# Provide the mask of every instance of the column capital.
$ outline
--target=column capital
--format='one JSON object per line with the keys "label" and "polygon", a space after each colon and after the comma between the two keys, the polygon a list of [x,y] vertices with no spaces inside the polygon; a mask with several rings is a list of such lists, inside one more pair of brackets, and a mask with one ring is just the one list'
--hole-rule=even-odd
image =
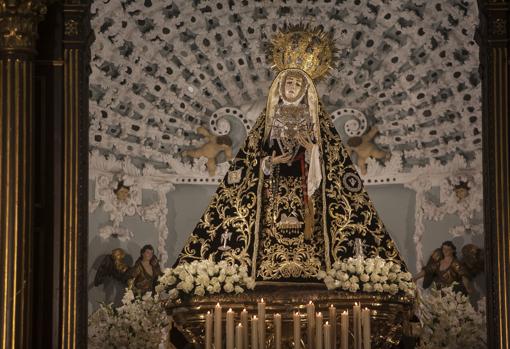
{"label": "column capital", "polygon": [[18,52],[35,53],[37,34],[37,25],[43,19],[47,9],[45,0],[0,0],[0,52]]}

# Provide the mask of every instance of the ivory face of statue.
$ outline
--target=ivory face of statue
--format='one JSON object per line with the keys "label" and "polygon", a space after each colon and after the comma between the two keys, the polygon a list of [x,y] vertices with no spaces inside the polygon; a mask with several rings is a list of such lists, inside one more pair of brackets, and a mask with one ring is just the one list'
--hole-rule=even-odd
{"label": "ivory face of statue", "polygon": [[281,85],[282,87],[280,91],[281,97],[285,100],[292,103],[298,100],[304,95],[306,82],[304,77],[300,74],[292,73],[286,74],[286,77]]}

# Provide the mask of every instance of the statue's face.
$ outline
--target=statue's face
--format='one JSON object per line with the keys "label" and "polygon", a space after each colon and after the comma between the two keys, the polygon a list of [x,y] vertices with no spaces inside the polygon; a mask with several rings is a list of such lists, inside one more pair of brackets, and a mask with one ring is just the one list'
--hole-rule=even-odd
{"label": "statue's face", "polygon": [[121,187],[121,188],[117,190],[115,194],[118,200],[124,202],[128,200],[130,196],[129,188],[125,187]]}
{"label": "statue's face", "polygon": [[153,250],[148,249],[143,252],[143,260],[146,261],[150,261],[152,258],[154,254]]}
{"label": "statue's face", "polygon": [[447,245],[443,245],[442,248],[443,255],[446,257],[449,257],[453,256],[453,248]]}
{"label": "statue's face", "polygon": [[288,101],[293,102],[299,99],[303,95],[305,88],[305,83],[306,81],[302,75],[294,74],[290,74],[285,77],[283,84],[283,97]]}

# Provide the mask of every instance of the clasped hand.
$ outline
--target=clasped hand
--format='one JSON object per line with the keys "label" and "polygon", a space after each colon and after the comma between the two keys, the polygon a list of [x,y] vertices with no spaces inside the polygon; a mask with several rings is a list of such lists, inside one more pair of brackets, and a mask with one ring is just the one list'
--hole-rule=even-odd
{"label": "clasped hand", "polygon": [[[277,156],[275,151],[274,150],[271,159],[272,163],[275,164],[288,163],[292,160],[293,154],[291,153],[285,153],[281,155]],[[298,133],[297,135],[296,133],[296,139],[298,143],[299,144],[304,147],[307,151],[311,151],[314,144],[309,138],[304,136],[302,133]]]}

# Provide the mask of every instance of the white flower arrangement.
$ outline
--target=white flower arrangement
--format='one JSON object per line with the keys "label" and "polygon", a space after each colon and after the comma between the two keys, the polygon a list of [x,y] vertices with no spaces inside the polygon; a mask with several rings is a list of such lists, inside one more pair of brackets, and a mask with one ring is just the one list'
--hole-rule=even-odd
{"label": "white flower arrangement", "polygon": [[131,290],[127,290],[124,296],[120,307],[115,307],[111,304],[108,305],[102,304],[99,309],[89,317],[88,326],[88,343],[90,348],[141,349],[151,349],[156,348],[166,340],[166,334],[169,323],[169,318],[165,310],[163,302],[159,299],[158,295],[152,296],[149,292],[141,298],[135,298]]}
{"label": "white flower arrangement", "polygon": [[255,280],[248,276],[248,271],[246,267],[233,264],[223,261],[217,263],[211,260],[201,260],[179,265],[174,268],[166,269],[159,280],[159,285],[155,288],[162,298],[168,298],[171,300],[175,300],[185,295],[193,296],[191,295],[203,296],[207,294],[216,294],[221,292],[242,294],[247,289],[253,289],[255,286]]}
{"label": "white flower arrangement", "polygon": [[379,257],[371,258],[364,258],[360,257],[354,258],[351,257],[346,260],[333,263],[332,268],[327,272],[321,270],[318,274],[318,278],[323,280],[329,290],[340,289],[351,292],[370,292],[389,293],[393,295],[402,292],[408,295],[413,296],[416,288],[415,284],[412,280],[412,275],[408,272],[403,271],[400,265],[396,263]]}
{"label": "white flower arrangement", "polygon": [[476,310],[470,303],[468,297],[453,290],[453,285],[439,290],[434,287],[425,291],[420,300],[420,317],[423,327],[420,343],[416,349],[462,349],[466,348],[475,349],[482,349],[487,348],[486,337],[485,297],[480,300]]}

